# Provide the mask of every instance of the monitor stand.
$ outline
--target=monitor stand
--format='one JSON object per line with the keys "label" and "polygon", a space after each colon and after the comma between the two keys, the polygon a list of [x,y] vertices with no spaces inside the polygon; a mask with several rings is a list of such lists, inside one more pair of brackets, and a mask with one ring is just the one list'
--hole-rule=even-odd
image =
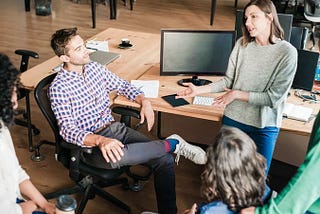
{"label": "monitor stand", "polygon": [[212,83],[212,81],[205,79],[199,79],[198,76],[192,76],[192,78],[188,78],[182,79],[177,82],[179,85],[184,86],[183,83],[192,83],[197,86],[207,85],[208,84]]}

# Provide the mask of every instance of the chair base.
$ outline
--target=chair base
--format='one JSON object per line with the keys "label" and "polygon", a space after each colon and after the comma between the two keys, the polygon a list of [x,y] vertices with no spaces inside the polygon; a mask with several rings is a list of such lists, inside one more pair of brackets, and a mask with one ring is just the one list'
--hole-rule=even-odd
{"label": "chair base", "polygon": [[64,189],[56,191],[51,193],[45,194],[45,198],[47,199],[51,199],[59,197],[61,195],[69,195],[77,193],[81,193],[83,196],[78,206],[76,214],[82,214],[88,201],[88,200],[92,199],[97,195],[108,201],[112,202],[115,205],[123,209],[128,213],[130,214],[131,210],[129,206],[118,199],[114,196],[104,190],[103,188],[108,186],[112,186],[117,184],[128,185],[128,181],[127,178],[119,178],[110,183],[106,184],[96,183],[94,182],[92,177],[90,176],[86,176],[74,186]]}

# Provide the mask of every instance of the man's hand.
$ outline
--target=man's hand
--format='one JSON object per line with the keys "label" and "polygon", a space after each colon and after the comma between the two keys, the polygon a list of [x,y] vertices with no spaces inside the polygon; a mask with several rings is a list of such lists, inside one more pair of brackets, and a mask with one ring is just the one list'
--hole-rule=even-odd
{"label": "man's hand", "polygon": [[140,122],[141,124],[144,123],[145,119],[147,122],[147,127],[149,132],[152,128],[154,124],[155,117],[154,116],[154,112],[151,104],[150,101],[145,99],[145,100],[142,101],[141,111],[140,112],[141,120]]}
{"label": "man's hand", "polygon": [[147,126],[149,132],[152,128],[153,127],[155,118],[154,117],[154,113],[153,108],[150,101],[145,98],[143,94],[141,94],[136,97],[135,101],[141,105],[141,109],[140,114],[141,118],[140,122],[142,125],[145,121],[146,120],[147,122]]}
{"label": "man's hand", "polygon": [[249,208],[242,209],[240,212],[240,214],[254,214],[255,208],[256,207],[247,207]]}
{"label": "man's hand", "polygon": [[197,205],[195,202],[191,208],[184,211],[183,214],[195,214],[197,209]]}
{"label": "man's hand", "polygon": [[108,163],[110,162],[110,160],[114,163],[115,163],[120,160],[124,154],[122,150],[122,149],[124,146],[121,142],[116,139],[108,138],[102,136],[98,136],[96,140],[96,144],[100,149],[102,153],[103,156]]}

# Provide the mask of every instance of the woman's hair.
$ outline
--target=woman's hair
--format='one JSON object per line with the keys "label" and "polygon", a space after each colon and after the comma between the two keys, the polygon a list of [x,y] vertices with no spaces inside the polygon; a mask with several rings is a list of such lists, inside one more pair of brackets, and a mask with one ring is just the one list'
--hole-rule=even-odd
{"label": "woman's hair", "polygon": [[[5,54],[0,53],[0,117],[6,126],[10,125],[13,121],[14,115],[13,107],[12,98],[13,91],[15,87],[18,87],[20,81],[18,76],[20,73],[12,64],[9,59]],[[0,128],[2,128],[1,122],[0,124]]]}
{"label": "woman's hair", "polygon": [[68,53],[68,48],[67,50],[66,46],[71,39],[72,38],[77,35],[77,28],[65,28],[67,29],[62,29],[58,30],[52,35],[51,40],[51,46],[57,56],[59,56],[64,55]]}
{"label": "woman's hair", "polygon": [[264,157],[257,152],[255,144],[249,136],[237,128],[224,126],[219,132],[214,143],[208,147],[207,152],[208,161],[207,161],[204,172],[201,175],[202,184],[201,191],[208,201],[222,201],[227,205],[230,210],[237,212],[246,207],[261,205],[262,203],[262,199],[265,189],[265,182],[266,176],[265,172],[266,168],[266,161]]}
{"label": "woman's hair", "polygon": [[276,9],[272,1],[270,0],[252,0],[245,6],[242,19],[242,28],[243,36],[242,45],[245,45],[250,42],[254,40],[254,38],[250,36],[245,24],[246,22],[245,13],[248,7],[254,5],[258,7],[261,11],[265,13],[265,16],[271,14],[273,18],[271,25],[269,40],[270,43],[272,44],[276,43],[274,41],[275,37],[283,40],[284,38],[284,32],[279,22],[279,21]]}

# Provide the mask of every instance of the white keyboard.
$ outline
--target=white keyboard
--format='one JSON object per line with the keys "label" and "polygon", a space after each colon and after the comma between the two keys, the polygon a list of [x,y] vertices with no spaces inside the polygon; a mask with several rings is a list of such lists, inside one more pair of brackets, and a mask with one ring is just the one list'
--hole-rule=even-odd
{"label": "white keyboard", "polygon": [[205,105],[209,106],[213,104],[214,102],[214,97],[199,96],[195,96],[193,100],[193,104],[198,105]]}

